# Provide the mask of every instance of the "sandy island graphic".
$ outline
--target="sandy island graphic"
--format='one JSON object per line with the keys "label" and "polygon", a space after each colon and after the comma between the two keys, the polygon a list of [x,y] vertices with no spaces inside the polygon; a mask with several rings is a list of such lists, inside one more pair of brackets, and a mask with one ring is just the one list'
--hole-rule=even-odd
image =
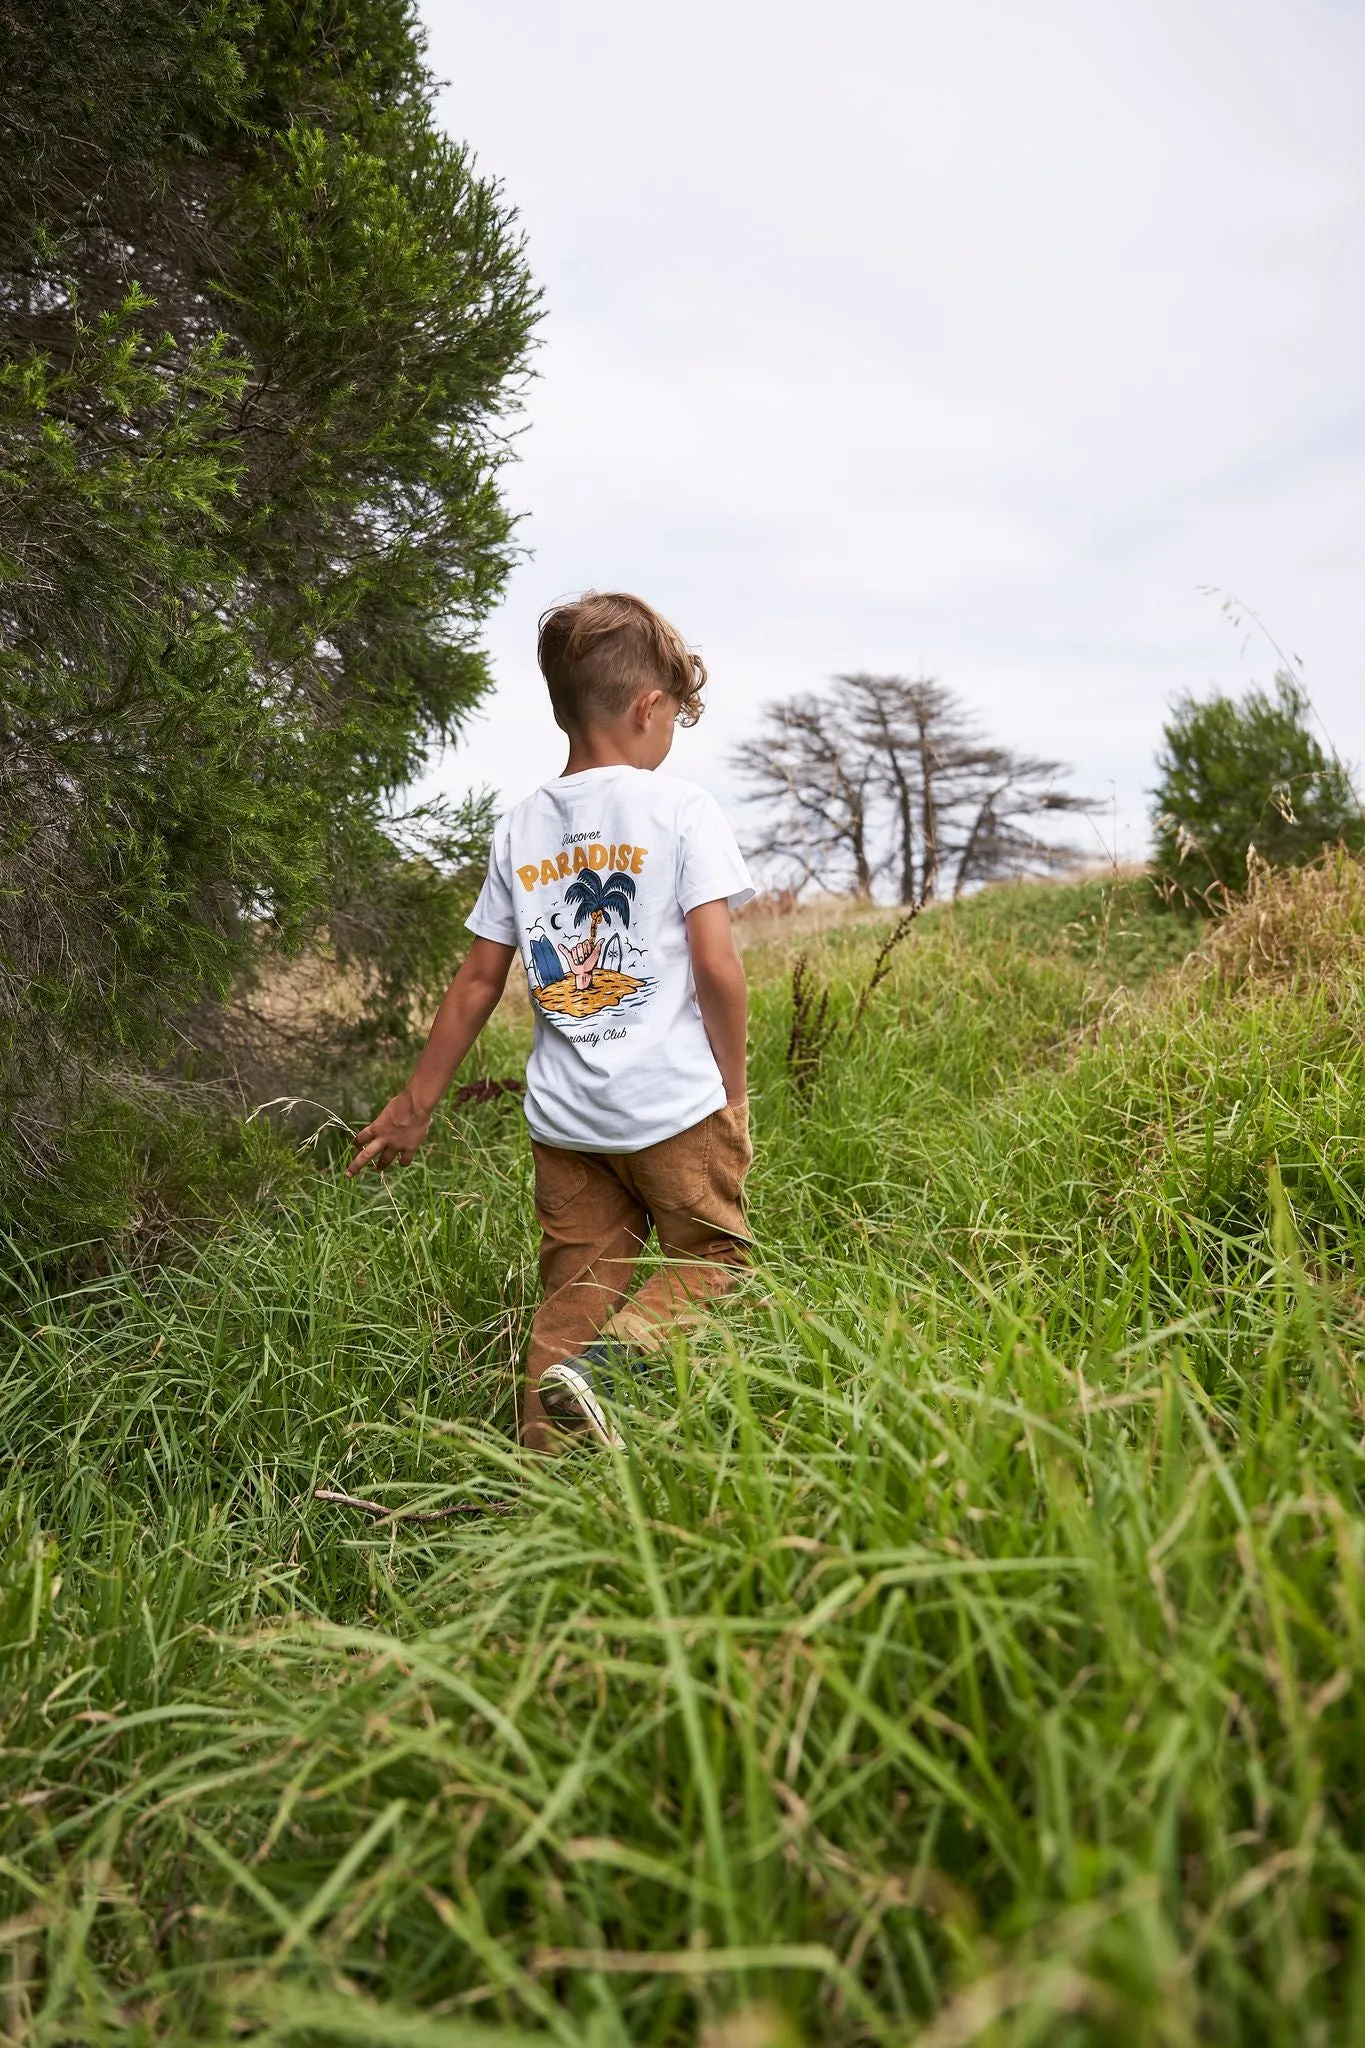
{"label": "sandy island graphic", "polygon": [[586,866],[564,892],[564,905],[573,909],[575,926],[589,925],[587,934],[568,941],[552,939],[541,929],[531,939],[528,968],[532,997],[544,1012],[577,1021],[635,1001],[650,983],[623,971],[621,935],[610,931],[613,922],[628,933],[636,884],[629,874],[615,870],[606,877]]}
{"label": "sandy island graphic", "polygon": [[583,1019],[615,1006],[646,985],[642,980],[622,972],[598,967],[593,971],[590,986],[578,987],[573,974],[533,989],[535,1001],[547,1011],[577,1019]]}

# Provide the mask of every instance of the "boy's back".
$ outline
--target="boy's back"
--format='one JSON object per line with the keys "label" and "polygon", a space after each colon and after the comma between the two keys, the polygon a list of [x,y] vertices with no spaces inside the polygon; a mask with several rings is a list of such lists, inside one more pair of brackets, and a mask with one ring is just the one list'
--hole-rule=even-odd
{"label": "boy's back", "polygon": [[698,1123],[725,1103],[725,1089],[698,1005],[685,918],[696,906],[722,898],[735,910],[754,895],[739,849],[719,807],[705,791],[681,779],[627,765],[609,765],[564,776],[532,793],[500,820],[493,837],[488,877],[468,924],[477,935],[518,948],[527,971],[537,1035],[527,1074],[526,1114],[533,1135],[543,1143],[583,1151],[639,1151]]}

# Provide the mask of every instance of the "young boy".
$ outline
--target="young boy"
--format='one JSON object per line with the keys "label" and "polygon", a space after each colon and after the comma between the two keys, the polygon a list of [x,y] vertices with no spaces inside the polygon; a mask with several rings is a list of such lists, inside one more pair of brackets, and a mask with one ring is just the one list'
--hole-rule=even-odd
{"label": "young boy", "polygon": [[[543,1298],[532,1325],[521,1436],[530,1449],[548,1449],[556,1426],[620,1443],[611,1415],[615,1389],[682,1316],[735,1283],[749,1243],[740,1195],[751,1159],[746,1098],[747,991],[729,917],[755,893],[733,835],[714,799],[690,783],[659,774],[678,724],[696,723],[707,671],[676,630],[638,597],[593,591],[541,618],[537,656],[569,754],[563,774],[519,803],[495,827],[486,882],[467,924],[476,936],[442,1003],[409,1083],[360,1134],[349,1174],[411,1158],[426,1136],[434,1108],[499,1000],[518,949],[528,976],[535,1026],[524,1101],[533,1144]],[[626,1301],[651,1224],[665,1263]]]}

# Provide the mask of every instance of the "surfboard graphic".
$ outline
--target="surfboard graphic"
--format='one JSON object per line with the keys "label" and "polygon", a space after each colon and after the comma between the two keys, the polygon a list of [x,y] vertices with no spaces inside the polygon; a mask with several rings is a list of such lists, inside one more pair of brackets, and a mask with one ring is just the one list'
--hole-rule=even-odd
{"label": "surfboard graphic", "polygon": [[535,986],[544,987],[560,979],[565,971],[554,946],[549,937],[538,935],[531,939],[531,978]]}

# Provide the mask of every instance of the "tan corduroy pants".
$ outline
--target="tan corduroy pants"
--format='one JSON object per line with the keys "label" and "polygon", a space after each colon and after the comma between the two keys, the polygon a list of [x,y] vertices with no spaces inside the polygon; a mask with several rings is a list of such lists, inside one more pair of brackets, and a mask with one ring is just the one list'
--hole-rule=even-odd
{"label": "tan corduroy pants", "polygon": [[[734,1285],[747,1259],[749,1240],[741,1193],[752,1158],[746,1102],[725,1106],[688,1130],[642,1151],[618,1154],[577,1152],[532,1142],[535,1168],[535,1202],[542,1233],[539,1262],[543,1299],[532,1323],[522,1435],[531,1448],[544,1448],[547,1440],[537,1384],[549,1364],[576,1354],[600,1335],[614,1338],[635,1349],[656,1348],[670,1328]],[[663,1262],[632,1297],[627,1297],[652,1226]]]}

